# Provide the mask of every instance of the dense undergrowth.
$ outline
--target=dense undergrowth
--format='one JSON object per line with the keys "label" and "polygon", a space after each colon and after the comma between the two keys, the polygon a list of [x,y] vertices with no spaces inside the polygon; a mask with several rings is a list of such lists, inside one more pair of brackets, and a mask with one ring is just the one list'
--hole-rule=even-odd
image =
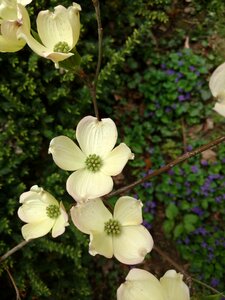
{"label": "dense undergrowth", "polygon": [[[104,40],[103,67],[99,80],[98,96],[101,115],[111,117],[117,124],[120,138],[130,146],[136,157],[116,180],[116,187],[124,185],[163,165],[183,153],[208,142],[225,132],[225,120],[212,111],[213,101],[208,88],[208,78],[214,67],[223,60],[225,25],[221,15],[225,10],[225,4],[218,0],[205,1],[139,0],[134,3],[128,0],[118,1],[101,1]],[[49,141],[57,135],[63,134],[73,138],[75,126],[84,115],[93,114],[88,90],[79,76],[54,69],[53,64],[38,57],[25,49],[15,54],[1,54],[0,61],[2,73],[0,87],[1,97],[0,118],[0,196],[1,209],[0,214],[0,253],[4,253],[22,240],[20,229],[22,224],[17,216],[19,195],[35,183],[52,192],[58,200],[63,200],[67,208],[71,207],[72,201],[65,192],[65,182],[68,174],[55,166],[47,152]],[[172,241],[188,273],[221,291],[225,291],[223,254],[225,246],[224,231],[225,213],[225,188],[224,181],[225,148],[221,145],[190,160],[130,192],[145,202],[144,215],[145,224],[151,231],[159,218],[162,225],[159,229],[163,232],[163,238]],[[14,298],[15,292],[5,269],[11,273],[21,293],[22,299],[69,299],[94,300],[115,299],[115,291],[128,272],[128,268],[115,261],[99,257],[90,257],[87,250],[88,244],[87,238],[80,233],[71,224],[64,235],[54,240],[49,236],[33,241],[11,257],[0,266],[0,286],[6,286],[2,300]],[[86,0],[81,2],[82,8],[81,20],[83,25],[80,41],[77,48],[82,57],[82,67],[86,74],[94,75],[97,50],[97,32],[95,16],[91,1]],[[54,0],[34,2],[31,11],[36,12],[60,4]],[[211,292],[194,284],[193,295],[197,297]],[[154,271],[150,256],[146,267],[150,271]],[[160,242],[155,233],[155,243]],[[62,5],[70,5],[67,0]]]}

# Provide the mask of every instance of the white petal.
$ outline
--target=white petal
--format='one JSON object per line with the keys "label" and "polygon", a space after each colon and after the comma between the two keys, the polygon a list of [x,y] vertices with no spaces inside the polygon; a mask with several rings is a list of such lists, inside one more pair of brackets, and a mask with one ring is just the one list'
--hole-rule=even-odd
{"label": "white petal", "polygon": [[220,100],[220,101],[225,103],[225,62],[218,67],[216,69],[213,73],[211,77],[209,82],[209,86],[213,96]]}
{"label": "white petal", "polygon": [[69,225],[68,220],[68,216],[64,207],[61,201],[60,206],[60,215],[56,220],[54,225],[52,229],[52,237],[54,238],[64,233],[65,231],[65,227]]}
{"label": "white petal", "polygon": [[112,241],[112,237],[108,236],[105,232],[95,232],[91,234],[90,238],[89,249],[89,253],[94,256],[97,254],[103,255],[104,256],[108,258],[112,258],[113,254],[113,248]]}
{"label": "white petal", "polygon": [[66,186],[67,192],[78,202],[84,202],[88,200],[88,199],[92,199],[97,198],[109,193],[112,190],[113,186],[113,182],[111,177],[99,172],[94,173],[84,169],[75,172],[70,175],[67,181]]}
{"label": "white petal", "polygon": [[127,196],[123,196],[118,199],[115,205],[114,212],[114,218],[120,222],[123,226],[130,225],[139,225],[143,222],[142,215],[142,207],[143,205],[141,201],[135,199],[135,198]]}
{"label": "white petal", "polygon": [[27,240],[36,238],[41,237],[45,235],[50,231],[54,224],[55,220],[53,219],[48,218],[40,222],[34,223],[25,224],[22,228],[22,234],[24,239]]}
{"label": "white petal", "polygon": [[69,138],[65,136],[59,136],[57,137],[52,139],[50,143],[49,149],[49,153],[51,153],[53,157],[53,159],[57,166],[58,166],[62,169],[70,171],[74,171],[78,169],[86,167],[85,166],[85,161],[86,157],[85,156],[77,145]]}
{"label": "white petal", "polygon": [[214,107],[213,109],[218,113],[223,116],[225,117],[225,103],[223,103],[217,102]]}
{"label": "white petal", "polygon": [[183,282],[183,275],[178,273],[174,270],[170,270],[166,272],[163,277],[160,278],[160,282],[162,286],[166,296],[168,300],[181,300],[179,299],[185,300],[189,300],[190,298],[189,289],[187,285]]}
{"label": "white petal", "polygon": [[33,1],[31,0],[17,0],[17,2],[23,5],[24,6],[25,6],[31,3]]}
{"label": "white petal", "polygon": [[130,265],[141,263],[144,259],[146,254],[152,250],[153,246],[153,241],[152,237],[148,231],[145,227],[141,225],[135,226],[123,226],[121,234],[118,237],[114,236],[113,238],[113,242],[114,256],[121,262],[125,264],[132,264]]}
{"label": "white petal", "polygon": [[129,159],[133,159],[135,157],[134,156],[131,152],[130,148],[125,145],[127,144],[121,143],[120,145],[115,148],[105,157],[103,166],[101,170],[104,173],[111,176],[115,176],[122,172],[123,169]]}
{"label": "white petal", "polygon": [[162,288],[157,278],[150,273],[144,270],[134,268],[134,269],[131,270],[126,278],[126,282],[120,285],[120,286],[117,291],[117,300],[168,300],[164,297],[163,293]]}
{"label": "white petal", "polygon": [[112,218],[112,214],[109,211],[104,205],[101,199],[94,199],[85,203],[79,204],[76,205],[71,208],[71,217],[74,224],[79,230],[87,234],[89,234],[92,232],[98,232],[103,233],[104,231],[104,223],[108,221],[108,220]]}
{"label": "white petal", "polygon": [[37,19],[37,27],[38,33],[43,44],[53,52],[54,52],[54,47],[57,43],[62,42],[66,42],[71,50],[73,47],[73,29],[72,29],[67,9],[61,5],[58,5],[52,13],[48,10],[39,12]]}
{"label": "white petal", "polygon": [[82,150],[86,155],[93,154],[99,155],[102,159],[112,150],[116,143],[117,137],[117,131],[115,123],[109,118],[103,119],[100,121],[97,120],[97,118],[90,116],[86,116],[78,123],[76,131],[76,136],[79,144]]}
{"label": "white petal", "polygon": [[81,11],[81,6],[79,4],[75,3],[74,2],[72,7],[71,5],[68,9],[68,15],[71,25],[73,32],[73,44],[72,49],[75,46],[79,38],[80,32],[80,16],[79,11]]}
{"label": "white petal", "polygon": [[30,200],[23,204],[18,210],[18,215],[21,220],[27,223],[33,222],[39,222],[45,220],[47,217],[46,211],[47,205],[42,202],[38,200],[34,199],[35,200]]}

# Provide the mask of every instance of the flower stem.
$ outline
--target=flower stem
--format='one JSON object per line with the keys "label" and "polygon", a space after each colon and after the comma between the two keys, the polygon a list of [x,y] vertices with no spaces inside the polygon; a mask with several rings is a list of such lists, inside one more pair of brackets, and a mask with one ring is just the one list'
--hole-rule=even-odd
{"label": "flower stem", "polygon": [[175,166],[176,165],[181,163],[190,158],[199,154],[204,151],[213,147],[225,141],[225,136],[222,136],[218,138],[207,144],[193,150],[189,152],[187,152],[182,155],[178,157],[174,160],[170,162],[166,165],[154,171],[150,174],[128,185],[108,194],[109,195],[104,196],[104,199],[108,199],[110,197],[118,195],[123,193],[148,180],[152,179],[152,178],[161,174],[169,170]]}
{"label": "flower stem", "polygon": [[11,274],[8,269],[9,268],[5,268],[6,271],[11,281],[16,293],[16,300],[21,300],[20,296],[19,291],[13,278]]}
{"label": "flower stem", "polygon": [[23,247],[28,243],[32,240],[24,241],[26,240],[24,240],[4,254],[4,255],[0,257],[0,263],[4,261],[6,259],[11,255],[22,248]]}

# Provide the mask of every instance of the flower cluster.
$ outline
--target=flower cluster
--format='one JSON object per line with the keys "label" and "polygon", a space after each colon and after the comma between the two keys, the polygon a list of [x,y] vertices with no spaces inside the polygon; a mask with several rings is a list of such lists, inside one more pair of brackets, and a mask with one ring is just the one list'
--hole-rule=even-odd
{"label": "flower cluster", "polygon": [[58,63],[73,55],[73,50],[79,38],[80,30],[80,23],[79,12],[82,10],[79,4],[75,3],[67,9],[61,5],[56,6],[53,13],[48,10],[40,11],[36,19],[37,27],[37,32],[38,39],[34,38],[31,33],[30,19],[27,11],[25,5],[29,4],[32,0],[13,0],[11,1],[1,0],[0,9],[0,22],[1,26],[0,45],[0,52],[14,52],[18,51],[24,47],[26,43],[34,52],[43,57],[52,60],[58,67]]}

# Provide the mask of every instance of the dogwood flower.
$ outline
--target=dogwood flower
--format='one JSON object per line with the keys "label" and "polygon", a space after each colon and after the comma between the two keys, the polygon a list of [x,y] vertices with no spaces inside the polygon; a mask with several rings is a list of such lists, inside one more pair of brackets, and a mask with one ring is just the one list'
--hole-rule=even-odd
{"label": "dogwood flower", "polygon": [[20,196],[20,200],[19,202],[23,204],[18,210],[18,215],[21,220],[27,223],[22,228],[22,234],[25,240],[41,237],[45,235],[52,230],[52,237],[56,237],[64,233],[65,229],[65,226],[68,226],[68,216],[62,203],[63,202],[58,203],[58,201],[49,193],[36,185],[31,187],[30,191],[24,193]]}
{"label": "dogwood flower", "polygon": [[[0,52],[15,52],[21,50],[25,46],[26,42],[23,40],[18,38],[17,34],[22,25],[28,32],[30,29],[30,21],[28,13],[25,7],[15,1],[10,2],[6,1],[2,1],[0,11]],[[12,5],[7,6],[8,3]]]}
{"label": "dogwood flower", "polygon": [[218,101],[215,105],[213,109],[218,113],[222,115],[223,116],[225,116],[225,62],[218,67],[216,69],[213,73],[210,78],[209,85],[211,91],[213,96],[218,99]]}
{"label": "dogwood flower", "polygon": [[78,124],[76,131],[76,137],[79,144],[80,148],[69,138],[65,136],[59,136],[51,140],[48,152],[52,154],[54,162],[62,169],[70,171],[75,171],[69,177],[67,181],[67,191],[76,201],[81,202],[100,197],[110,192],[113,187],[113,181],[111,177],[117,175],[121,172],[128,160],[133,158],[133,155],[128,147],[123,143],[113,149],[116,143],[117,137],[117,131],[115,123],[110,118],[106,118],[99,121],[95,117],[87,116],[82,119]]}
{"label": "dogwood flower", "polygon": [[36,24],[37,22],[37,30],[42,44],[37,41],[30,33],[30,31],[26,28],[20,27],[17,36],[25,40],[30,48],[36,53],[41,56],[45,58],[49,59],[56,63],[56,67],[58,63],[73,55],[71,51],[75,46],[78,40],[80,32],[80,22],[79,11],[81,11],[80,5],[76,3],[72,3],[74,4],[67,9],[61,5],[56,6],[53,13],[48,10],[42,11],[38,14]]}
{"label": "dogwood flower", "polygon": [[152,250],[153,244],[153,240],[148,230],[142,225],[142,203],[140,201],[128,196],[124,196],[119,198],[115,205],[113,216],[111,213],[104,205],[101,199],[94,199],[85,203],[79,204],[71,208],[71,215],[74,225],[81,231],[90,235],[89,252],[93,256],[97,254],[110,258],[114,255],[119,261],[125,264],[137,264],[143,261],[146,254]]}
{"label": "dogwood flower", "polygon": [[174,270],[170,270],[165,273],[165,275],[158,280],[155,276],[148,272],[140,269],[134,268],[128,274],[126,278],[126,282],[120,285],[117,291],[117,300],[190,300],[190,296],[188,287],[183,281],[183,275],[178,273]]}

